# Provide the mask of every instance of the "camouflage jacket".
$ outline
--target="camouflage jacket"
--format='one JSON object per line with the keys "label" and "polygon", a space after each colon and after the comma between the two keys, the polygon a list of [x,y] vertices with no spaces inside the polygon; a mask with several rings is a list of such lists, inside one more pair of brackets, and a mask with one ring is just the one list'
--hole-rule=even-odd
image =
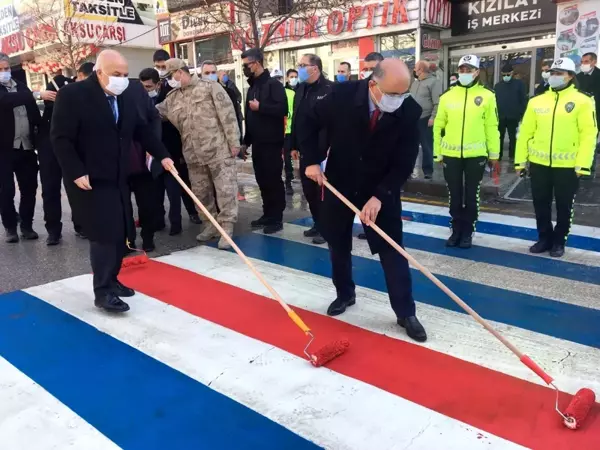
{"label": "camouflage jacket", "polygon": [[229,96],[218,82],[203,80],[193,75],[191,81],[188,86],[170,91],[164,101],[156,106],[161,116],[169,120],[180,132],[182,141],[183,154],[188,164],[206,164],[224,159],[231,158],[230,147],[240,147],[240,133],[234,107]]}

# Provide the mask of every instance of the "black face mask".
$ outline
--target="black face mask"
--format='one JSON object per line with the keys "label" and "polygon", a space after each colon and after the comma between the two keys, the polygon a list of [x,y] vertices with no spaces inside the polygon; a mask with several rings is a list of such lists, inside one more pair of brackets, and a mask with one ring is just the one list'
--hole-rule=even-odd
{"label": "black face mask", "polygon": [[418,75],[417,75],[416,71],[413,70],[413,75],[415,79],[418,79]]}
{"label": "black face mask", "polygon": [[243,67],[243,73],[246,78],[252,78],[255,76],[249,67]]}

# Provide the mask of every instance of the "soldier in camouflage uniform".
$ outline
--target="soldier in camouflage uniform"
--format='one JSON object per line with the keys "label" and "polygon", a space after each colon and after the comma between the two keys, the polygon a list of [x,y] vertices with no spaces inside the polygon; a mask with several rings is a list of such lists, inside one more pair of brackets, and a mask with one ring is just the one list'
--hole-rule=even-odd
{"label": "soldier in camouflage uniform", "polygon": [[[167,73],[166,77],[170,86],[174,88],[167,96],[165,101],[156,106],[162,117],[169,120],[179,131],[181,135],[184,157],[187,162],[193,191],[230,236],[238,216],[237,194],[238,190],[235,161],[240,148],[240,133],[233,104],[224,89],[218,82],[200,79],[195,75],[190,74],[189,69],[183,61],[173,57],[166,62]],[[215,227],[207,220],[207,225],[197,237],[197,241],[204,242],[220,235]],[[217,245],[222,249],[230,248],[228,242],[222,237]],[[220,211],[217,217],[213,186],[216,191],[216,201]]]}

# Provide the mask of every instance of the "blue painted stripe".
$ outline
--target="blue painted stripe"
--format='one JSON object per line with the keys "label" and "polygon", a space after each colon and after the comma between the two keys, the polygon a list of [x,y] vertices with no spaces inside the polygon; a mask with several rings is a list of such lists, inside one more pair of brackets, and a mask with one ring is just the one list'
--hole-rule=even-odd
{"label": "blue painted stripe", "polygon": [[[403,244],[408,248],[416,249],[436,254],[458,258],[537,273],[577,281],[600,285],[600,267],[590,266],[554,259],[543,258],[535,255],[522,254],[509,251],[475,245],[469,250],[445,247],[443,239],[406,232],[403,233]],[[313,222],[311,218],[302,218],[291,223],[303,226],[312,226]],[[362,224],[354,224],[355,233],[363,232]]]}
{"label": "blue painted stripe", "polygon": [[0,296],[0,355],[36,382],[119,446],[128,450],[177,449],[314,449],[318,447],[265,417],[66,313],[29,294],[18,291]]}
{"label": "blue painted stripe", "polygon": [[[483,221],[478,221],[477,226],[477,231],[482,233],[506,237],[517,238],[535,242],[538,238],[537,229]],[[446,216],[403,210],[402,215],[410,218],[416,222],[441,226],[449,227],[450,218]],[[568,238],[568,246],[571,247],[591,251],[600,252],[600,239],[572,234]]]}
{"label": "blue painted stripe", "polygon": [[[439,279],[485,318],[510,325],[589,346],[600,348],[600,310],[582,307],[543,298],[438,275]],[[329,254],[327,249],[254,233],[237,238],[236,242],[247,256],[310,273],[327,277],[331,277]],[[423,275],[416,270],[412,270],[414,297],[416,301],[458,312],[465,312]],[[357,285],[387,293],[384,276],[379,261],[353,256],[354,281]],[[323,305],[324,311],[328,305]]]}

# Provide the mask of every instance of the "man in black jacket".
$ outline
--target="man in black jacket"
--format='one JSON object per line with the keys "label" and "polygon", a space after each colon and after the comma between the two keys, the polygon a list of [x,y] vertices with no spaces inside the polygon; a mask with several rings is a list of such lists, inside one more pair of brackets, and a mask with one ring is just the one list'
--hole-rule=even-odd
{"label": "man in black jacket", "polygon": [[14,177],[16,176],[20,193],[19,215],[21,220],[21,229],[22,237],[27,240],[37,239],[38,235],[32,228],[36,200],[38,164],[38,159],[35,152],[36,144],[35,140],[36,130],[40,123],[41,115],[32,93],[26,85],[12,79],[8,54],[0,53],[0,208],[0,213],[6,232],[6,242],[15,243],[19,241],[19,237],[17,233],[17,214],[14,204],[15,190]]}
{"label": "man in black jacket", "polygon": [[[581,71],[576,78],[579,85],[579,89],[590,94],[594,97],[596,108],[596,113],[597,115],[600,107],[600,70],[596,67],[597,63],[597,54],[589,52],[583,55],[582,58]],[[583,176],[584,179],[589,178],[594,176],[596,168],[596,159],[594,156],[594,160],[592,164],[590,176]],[[595,156],[598,153],[598,144],[596,147]]]}
{"label": "man in black jacket", "polygon": [[[411,73],[404,62],[394,59],[381,61],[374,69],[371,78],[356,82],[336,83],[327,97],[316,103],[312,120],[307,122],[306,175],[321,185],[325,178],[362,211],[361,215],[371,252],[379,254],[392,307],[397,317],[397,322],[412,339],[422,342],[427,338],[425,330],[416,317],[416,309],[412,294],[411,277],[407,260],[368,226],[373,221],[395,241],[402,245],[401,188],[413,171],[419,148],[418,123],[422,110],[415,100],[406,94],[410,84]],[[332,276],[338,297],[329,307],[327,313],[333,316],[341,314],[350,306],[355,304],[355,287],[352,277],[351,249],[354,213],[326,189],[318,223],[319,229],[329,245],[332,265]],[[325,174],[320,170],[321,155],[318,142],[320,126],[326,126],[331,144]]]}
{"label": "man in black jacket", "polygon": [[516,132],[519,123],[525,111],[527,103],[527,92],[524,83],[519,79],[514,79],[514,72],[512,66],[508,64],[503,67],[501,72],[502,78],[500,82],[494,87],[496,98],[498,111],[500,139],[500,159],[502,159],[505,133],[508,132],[509,140],[509,157],[512,161],[515,155],[516,137]]}
{"label": "man in black jacket", "polygon": [[321,159],[324,160],[329,146],[326,128],[321,129],[318,149],[306,149],[306,145],[313,140],[306,134],[311,132],[310,125],[307,126],[307,122],[317,102],[321,101],[330,93],[333,83],[325,78],[322,73],[322,63],[321,58],[314,54],[304,54],[301,59],[299,65],[299,76],[302,81],[295,92],[292,128],[292,143],[293,159],[300,159],[300,173],[304,195],[308,203],[314,223],[312,228],[304,232],[304,236],[312,238],[314,244],[324,244],[325,240],[319,233],[317,225],[321,198],[321,190],[318,185],[306,177],[305,173],[306,165],[305,153],[319,154]]}
{"label": "man in black jacket", "polygon": [[283,213],[286,204],[284,184],[282,178],[283,161],[282,156],[284,140],[284,119],[288,113],[287,99],[283,85],[278,81],[270,77],[270,72],[263,67],[263,56],[261,51],[257,49],[249,49],[242,54],[244,75],[248,78],[249,88],[247,95],[245,111],[246,133],[244,139],[245,145],[252,146],[252,160],[256,178],[261,194],[263,202],[263,216],[251,223],[254,228],[263,228],[264,233],[271,234],[283,229]]}
{"label": "man in black jacket", "polygon": [[136,105],[138,98],[136,92],[127,90],[128,82],[128,63],[121,54],[113,50],[105,50],[98,56],[95,73],[84,81],[71,84],[60,90],[55,103],[51,131],[51,142],[64,175],[64,180],[75,218],[82,226],[90,241],[90,259],[94,276],[93,283],[96,307],[113,312],[124,312],[129,310],[129,306],[119,298],[133,296],[136,292],[117,281],[124,253],[127,229],[132,216],[128,206],[130,193],[127,185],[131,156],[131,144],[134,136],[150,154],[159,159],[166,170],[175,170],[173,163],[161,142],[157,140],[150,126],[140,114]]}

